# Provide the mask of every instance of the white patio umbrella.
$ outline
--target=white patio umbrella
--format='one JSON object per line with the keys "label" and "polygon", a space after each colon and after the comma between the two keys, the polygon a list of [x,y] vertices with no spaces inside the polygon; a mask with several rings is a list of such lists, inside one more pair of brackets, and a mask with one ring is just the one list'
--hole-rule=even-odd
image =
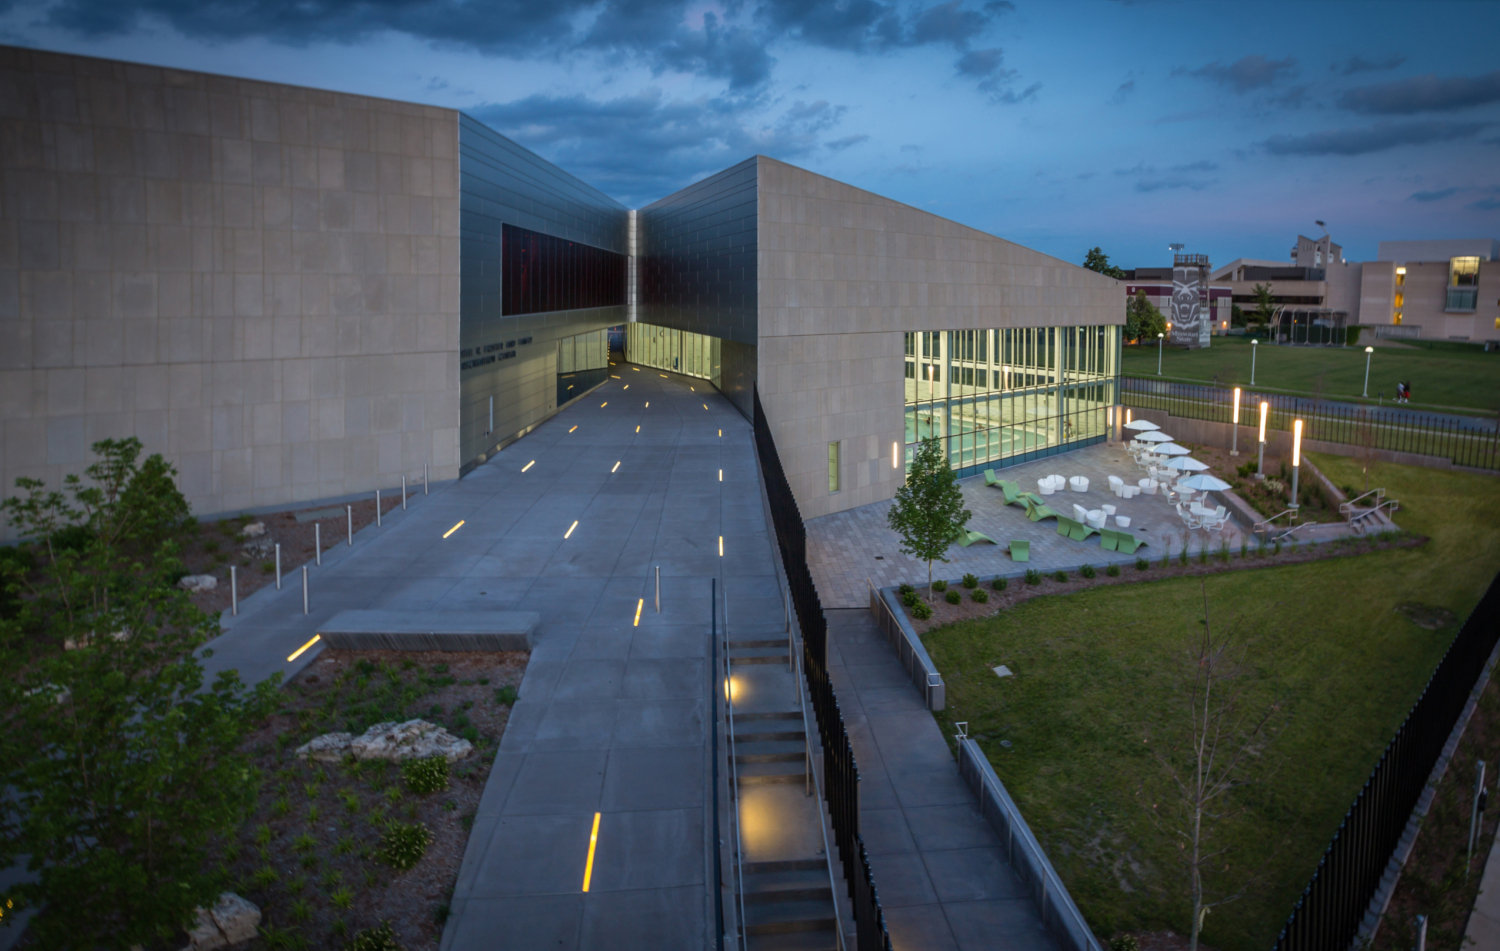
{"label": "white patio umbrella", "polygon": [[1151,431],[1161,429],[1158,425],[1151,422],[1145,419],[1137,419],[1124,425],[1125,429],[1143,432]]}
{"label": "white patio umbrella", "polygon": [[1158,429],[1144,432],[1135,437],[1137,441],[1148,442],[1171,442],[1174,438]]}
{"label": "white patio umbrella", "polygon": [[1186,488],[1198,491],[1221,491],[1230,488],[1230,484],[1210,474],[1200,473],[1177,480],[1177,485],[1181,488]]}
{"label": "white patio umbrella", "polygon": [[1207,465],[1189,456],[1178,456],[1167,461],[1165,465],[1169,468],[1187,472],[1197,472],[1205,470],[1209,468]]}
{"label": "white patio umbrella", "polygon": [[1175,443],[1168,442],[1153,446],[1151,451],[1158,455],[1177,456],[1185,456],[1190,454],[1190,450]]}

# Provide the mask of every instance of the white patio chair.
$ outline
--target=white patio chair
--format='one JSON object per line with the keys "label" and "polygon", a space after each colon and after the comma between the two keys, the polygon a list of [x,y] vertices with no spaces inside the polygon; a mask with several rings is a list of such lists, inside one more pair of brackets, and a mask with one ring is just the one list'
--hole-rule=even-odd
{"label": "white patio chair", "polygon": [[1086,521],[1088,512],[1086,508],[1078,504],[1074,503],[1073,506],[1074,516],[1077,521],[1082,522]]}
{"label": "white patio chair", "polygon": [[1126,516],[1116,516],[1115,518],[1117,526],[1121,528],[1129,528],[1132,520]]}
{"label": "white patio chair", "polygon": [[1068,482],[1072,490],[1076,492],[1084,493],[1088,491],[1089,483],[1089,478],[1082,476],[1074,476],[1069,479]]}
{"label": "white patio chair", "polygon": [[1106,520],[1106,514],[1101,510],[1091,510],[1086,513],[1085,521],[1091,527],[1098,529],[1104,528]]}
{"label": "white patio chair", "polygon": [[1111,474],[1108,479],[1112,492],[1118,496],[1123,496],[1124,483],[1122,479]]}

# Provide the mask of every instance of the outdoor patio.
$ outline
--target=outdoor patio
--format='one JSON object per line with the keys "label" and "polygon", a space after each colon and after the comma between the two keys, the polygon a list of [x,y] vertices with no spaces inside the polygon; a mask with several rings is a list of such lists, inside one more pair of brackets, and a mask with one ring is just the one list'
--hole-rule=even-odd
{"label": "outdoor patio", "polygon": [[[1122,499],[1111,493],[1108,477],[1114,474],[1133,486],[1146,475],[1120,442],[1110,442],[995,471],[999,478],[1019,483],[1022,491],[1036,492],[1038,480],[1050,475],[1087,477],[1087,492],[1065,488],[1043,498],[1047,506],[1072,519],[1075,503],[1091,511],[1112,504],[1116,510],[1106,523],[1111,530],[1127,531],[1145,543],[1133,555],[1103,550],[1097,533],[1080,542],[1058,535],[1056,519],[1029,522],[1025,508],[1007,505],[1001,489],[987,485],[982,475],[961,480],[967,507],[973,514],[966,528],[994,539],[996,544],[976,543],[967,548],[954,544],[948,551],[949,563],[933,563],[933,577],[955,581],[964,574],[1020,576],[1028,567],[1047,572],[1134,562],[1139,556],[1160,561],[1169,551],[1175,555],[1186,543],[1191,554],[1205,546],[1216,552],[1223,543],[1236,553],[1250,528],[1229,518],[1221,532],[1190,531],[1162,493]],[[869,585],[926,584],[926,564],[900,553],[900,538],[886,526],[891,501],[886,501],[806,521],[808,562],[825,608],[867,606]],[[1030,562],[1014,563],[1004,549],[1013,539],[1030,542]],[[1116,515],[1130,518],[1129,528],[1118,529]]]}

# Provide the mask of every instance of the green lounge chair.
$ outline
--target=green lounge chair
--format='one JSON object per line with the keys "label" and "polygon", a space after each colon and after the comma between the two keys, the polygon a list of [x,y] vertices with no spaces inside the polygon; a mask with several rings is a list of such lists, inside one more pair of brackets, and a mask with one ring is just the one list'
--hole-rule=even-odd
{"label": "green lounge chair", "polygon": [[1009,547],[1009,553],[1013,562],[1029,562],[1029,541],[1023,540],[1011,540]]}
{"label": "green lounge chair", "polygon": [[1059,513],[1047,506],[1043,504],[1035,502],[1028,502],[1027,507],[1027,513],[1030,521],[1035,522],[1051,517],[1060,517]]}
{"label": "green lounge chair", "polygon": [[1145,540],[1139,539],[1129,532],[1120,531],[1115,533],[1117,536],[1117,546],[1115,550],[1127,554],[1132,554],[1140,547],[1146,544]]}
{"label": "green lounge chair", "polygon": [[1084,541],[1090,536],[1099,532],[1099,530],[1085,524],[1074,521],[1070,528],[1069,537],[1073,540],[1080,541]]}
{"label": "green lounge chair", "polygon": [[963,531],[954,540],[962,547],[968,547],[973,544],[983,542],[995,544],[994,540],[980,533],[971,531]]}
{"label": "green lounge chair", "polygon": [[1105,529],[1101,531],[1101,549],[1109,551],[1116,551],[1118,548],[1118,533],[1109,529]]}
{"label": "green lounge chair", "polygon": [[1001,487],[1001,481],[996,476],[993,470],[987,469],[982,471],[987,486]]}
{"label": "green lounge chair", "polygon": [[1027,500],[1038,505],[1045,505],[1046,503],[1042,496],[1032,492],[1018,492],[1018,497],[1024,504]]}
{"label": "green lounge chair", "polygon": [[[1000,479],[997,486],[1001,489],[1005,496],[1007,504],[1014,505],[1024,505],[1024,495],[1021,493],[1019,485],[1016,483]],[[1037,501],[1040,502],[1040,497],[1037,497]]]}
{"label": "green lounge chair", "polygon": [[1056,528],[1057,534],[1065,537],[1069,537],[1072,527],[1077,524],[1075,520],[1063,515],[1058,515]]}

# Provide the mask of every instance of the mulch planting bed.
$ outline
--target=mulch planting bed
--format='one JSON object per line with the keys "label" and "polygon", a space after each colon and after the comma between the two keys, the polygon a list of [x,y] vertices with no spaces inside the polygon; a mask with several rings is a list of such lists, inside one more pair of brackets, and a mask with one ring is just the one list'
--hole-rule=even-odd
{"label": "mulch planting bed", "polygon": [[[404,951],[435,951],[478,804],[529,656],[523,652],[467,653],[327,650],[281,690],[282,707],[244,745],[263,775],[257,806],[236,839],[222,846],[221,856],[234,890],[263,909],[262,933],[251,948],[343,948],[354,934],[389,921]],[[452,764],[448,789],[416,794],[403,778],[401,764],[376,760],[321,763],[296,758],[294,749],[316,736],[333,732],[361,733],[375,723],[425,718],[474,744],[476,752]],[[419,823],[432,834],[424,855],[410,870],[396,870],[383,857],[382,840],[392,826]]]}
{"label": "mulch planting bed", "polygon": [[[274,544],[281,544],[283,584],[301,583],[293,577],[302,565],[316,563],[315,537],[321,525],[321,542],[325,553],[347,542],[348,528],[345,504],[299,507],[281,512],[232,518],[201,523],[181,541],[181,555],[186,571],[192,575],[209,574],[217,579],[216,589],[191,593],[191,601],[200,608],[215,615],[231,607],[230,565],[238,567],[238,589],[241,602],[256,590],[275,583]],[[352,504],[354,532],[358,533],[375,522],[375,503],[373,497]],[[329,518],[303,522],[296,519],[297,512],[337,509],[337,513]],[[388,513],[400,507],[399,493],[381,497],[382,513]],[[250,539],[240,534],[245,526],[257,522],[265,525],[265,534]]]}
{"label": "mulch planting bed", "polygon": [[1163,565],[1164,556],[1149,557],[1145,548],[1138,552],[1147,567],[1139,568],[1140,562],[1119,565],[1119,576],[1107,575],[1107,566],[1096,566],[1093,579],[1074,572],[1061,572],[1064,581],[1055,577],[1060,572],[1042,573],[1038,584],[1030,584],[1022,578],[1008,578],[1005,590],[995,590],[989,581],[979,583],[989,598],[985,604],[973,600],[973,591],[953,583],[947,589],[961,594],[958,605],[947,602],[945,592],[929,592],[925,586],[916,588],[914,592],[934,610],[931,619],[921,620],[912,615],[912,606],[905,607],[908,618],[919,635],[946,624],[994,615],[1037,596],[1070,594],[1096,587],[1220,573],[1228,571],[1303,563],[1315,560],[1401,548],[1419,547],[1428,539],[1411,533],[1343,539],[1314,544],[1306,542],[1260,549],[1253,545],[1245,551],[1209,552],[1206,563],[1196,553],[1183,562],[1180,552]]}
{"label": "mulch planting bed", "polygon": [[1500,756],[1500,689],[1493,674],[1460,740],[1448,768],[1437,787],[1435,796],[1400,878],[1372,948],[1387,951],[1416,947],[1416,915],[1429,916],[1427,948],[1460,948],[1500,820],[1500,804],[1492,795],[1482,819],[1480,834],[1465,877],[1467,848],[1477,775],[1477,761],[1482,759],[1489,765],[1484,786],[1494,792],[1497,774],[1497,760]]}

